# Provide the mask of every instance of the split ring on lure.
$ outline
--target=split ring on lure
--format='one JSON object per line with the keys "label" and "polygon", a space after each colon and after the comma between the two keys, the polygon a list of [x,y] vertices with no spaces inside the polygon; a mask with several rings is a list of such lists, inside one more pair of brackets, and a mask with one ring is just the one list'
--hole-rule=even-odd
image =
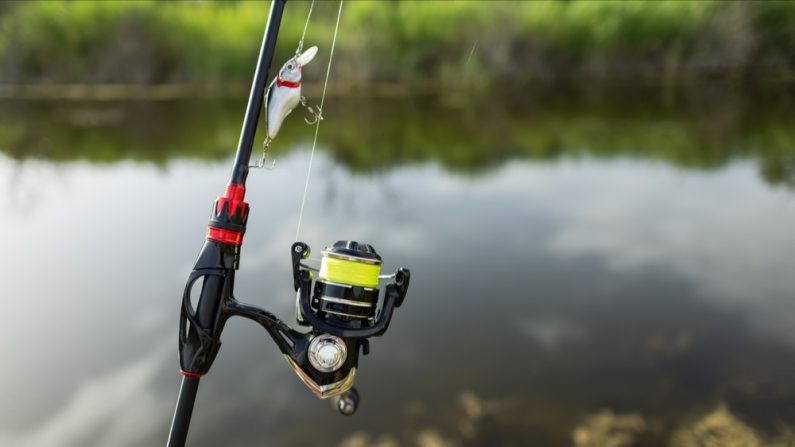
{"label": "split ring on lure", "polygon": [[311,106],[301,94],[302,68],[314,58],[318,50],[315,45],[300,54],[297,54],[284,64],[266,92],[265,97],[267,124],[267,135],[264,142],[262,155],[255,166],[259,168],[264,167],[270,143],[276,137],[285,118],[300,104],[307,108],[310,114],[315,118],[311,121],[304,119],[309,125],[323,119],[320,110]]}

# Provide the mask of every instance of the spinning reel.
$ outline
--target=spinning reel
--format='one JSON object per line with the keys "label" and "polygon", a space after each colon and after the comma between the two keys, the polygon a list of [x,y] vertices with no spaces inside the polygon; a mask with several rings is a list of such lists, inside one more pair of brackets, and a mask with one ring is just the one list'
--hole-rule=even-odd
{"label": "spinning reel", "polygon": [[[300,262],[309,256],[310,250],[306,243],[296,242],[291,249],[294,285],[296,292],[296,317],[299,324],[314,328],[309,334],[307,350],[292,356],[286,354],[287,360],[305,384],[319,397],[324,398],[343,394],[351,388],[357,365],[360,350],[366,356],[369,352],[369,337],[382,335],[387,329],[395,307],[399,307],[405,298],[410,279],[409,269],[400,268],[392,275],[380,276],[382,260],[372,246],[351,241],[340,241],[322,251],[321,267],[318,271]],[[379,302],[378,280],[393,277],[396,281],[386,286],[383,300]],[[313,278],[315,271],[319,275],[313,286]]]}
{"label": "spinning reel", "polygon": [[[263,309],[239,302],[232,296],[233,270],[217,268],[228,262],[236,263],[237,254],[229,250],[230,246],[208,239],[185,289],[180,324],[180,360],[183,376],[199,378],[208,371],[221,345],[220,336],[227,318],[237,315],[256,321],[267,330],[289,364],[304,384],[321,399],[336,397],[337,407],[342,414],[351,415],[357,410],[359,395],[352,387],[360,353],[369,354],[369,338],[386,333],[395,308],[403,304],[410,281],[410,270],[401,267],[392,275],[380,275],[382,260],[372,246],[351,241],[340,241],[322,251],[321,267],[316,269],[304,264],[310,253],[310,246],[300,241],[291,246],[293,285],[296,292],[296,317],[299,324],[312,328],[307,332],[299,332]],[[215,317],[203,322],[202,300],[196,310],[190,302],[191,290],[202,279],[202,296],[208,288],[220,287],[223,297]],[[387,285],[382,296],[378,287],[380,280],[395,278]]]}

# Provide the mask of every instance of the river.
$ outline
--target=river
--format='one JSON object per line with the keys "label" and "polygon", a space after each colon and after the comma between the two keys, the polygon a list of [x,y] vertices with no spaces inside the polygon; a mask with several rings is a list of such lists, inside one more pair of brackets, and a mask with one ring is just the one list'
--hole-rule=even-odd
{"label": "river", "polygon": [[[694,445],[706,425],[718,424],[732,442],[767,444],[795,438],[795,124],[792,99],[778,91],[739,95],[734,88],[707,86],[674,91],[507,95],[504,100],[462,95],[408,98],[331,98],[324,113],[300,238],[318,250],[342,238],[372,243],[385,259],[385,270],[409,266],[413,277],[406,303],[398,309],[386,336],[372,340],[372,354],[361,358],[356,385],[363,397],[359,413],[347,419],[313,396],[291,372],[264,330],[248,321],[231,320],[224,333],[222,350],[200,388],[188,443],[195,446],[342,446]],[[244,106],[240,100],[89,102],[7,101],[0,103],[0,193],[4,324],[0,325],[0,446],[138,446],[164,443],[178,389],[177,320],[182,288],[203,239],[211,204],[227,182]],[[238,299],[265,307],[291,323],[294,303],[289,260],[306,173],[313,130],[293,115],[273,147],[276,168],[250,173],[247,198],[251,208],[236,285]]]}

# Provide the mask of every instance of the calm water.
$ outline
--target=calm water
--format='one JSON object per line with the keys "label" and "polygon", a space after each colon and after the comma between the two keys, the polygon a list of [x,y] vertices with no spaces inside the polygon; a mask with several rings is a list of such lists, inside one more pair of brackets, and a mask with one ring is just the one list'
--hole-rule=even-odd
{"label": "calm water", "polygon": [[[194,446],[278,446],[694,445],[711,425],[713,434],[750,446],[792,441],[795,422],[795,108],[781,91],[747,98],[727,89],[630,95],[620,91],[581,96],[492,101],[455,97],[329,102],[300,237],[316,250],[341,238],[368,241],[384,256],[388,269],[409,266],[413,273],[410,293],[385,337],[373,340],[371,355],[361,358],[357,384],[363,399],[358,415],[346,419],[310,394],[289,369],[266,334],[251,322],[232,320],[225,330],[222,351],[200,389],[189,440]],[[238,101],[152,103],[0,103],[0,193],[4,324],[0,325],[0,446],[139,446],[164,444],[179,384],[175,333],[181,290],[202,241],[210,205],[227,180],[244,106]],[[248,183],[251,212],[237,283],[237,296],[293,322],[289,251],[295,231],[311,133],[296,116],[275,145],[277,169],[252,173]]]}

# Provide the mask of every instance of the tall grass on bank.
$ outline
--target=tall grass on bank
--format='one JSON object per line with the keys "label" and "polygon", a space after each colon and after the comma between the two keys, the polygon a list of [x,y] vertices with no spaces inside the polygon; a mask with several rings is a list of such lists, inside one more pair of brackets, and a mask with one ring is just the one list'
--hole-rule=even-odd
{"label": "tall grass on bank", "polygon": [[[654,2],[630,1],[571,0],[567,1],[413,1],[407,2],[351,1],[344,8],[335,67],[337,78],[351,82],[392,81],[576,80],[585,78],[672,81],[693,77],[795,78],[795,1],[732,2],[659,0]],[[0,83],[175,83],[248,82],[258,49],[269,5],[265,1],[215,2],[158,2],[142,1],[31,1],[0,4]],[[295,49],[308,9],[308,2],[290,1],[286,9],[278,43],[277,62],[287,58]],[[317,2],[306,42],[321,46],[321,62],[328,54],[337,2]],[[309,76],[319,74],[323,62],[313,64]]]}

